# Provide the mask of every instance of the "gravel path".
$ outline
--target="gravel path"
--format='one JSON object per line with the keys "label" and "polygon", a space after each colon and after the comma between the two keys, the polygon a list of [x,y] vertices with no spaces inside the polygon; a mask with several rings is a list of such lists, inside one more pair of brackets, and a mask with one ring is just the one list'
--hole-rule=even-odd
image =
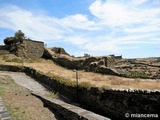
{"label": "gravel path", "polygon": [[37,94],[43,95],[47,95],[45,94],[50,93],[45,89],[47,88],[45,88],[40,84],[32,78],[23,73],[19,72],[14,72],[0,71],[0,74],[4,75],[8,75],[12,77],[12,80],[13,78],[15,82],[21,86],[22,86],[32,91]]}

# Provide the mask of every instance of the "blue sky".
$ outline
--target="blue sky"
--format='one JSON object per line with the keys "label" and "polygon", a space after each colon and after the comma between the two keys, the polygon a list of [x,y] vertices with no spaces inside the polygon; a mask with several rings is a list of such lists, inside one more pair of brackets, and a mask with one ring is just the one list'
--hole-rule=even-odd
{"label": "blue sky", "polygon": [[39,41],[42,41],[47,44],[47,47],[52,47],[56,46],[63,47],[69,54],[77,56],[82,56],[86,53],[96,56],[103,55],[111,55],[109,54],[122,55],[126,58],[158,57],[160,56],[160,0],[22,0],[0,0],[0,44],[3,44],[3,39],[9,36],[13,36],[16,31],[21,30],[25,33],[26,37]]}

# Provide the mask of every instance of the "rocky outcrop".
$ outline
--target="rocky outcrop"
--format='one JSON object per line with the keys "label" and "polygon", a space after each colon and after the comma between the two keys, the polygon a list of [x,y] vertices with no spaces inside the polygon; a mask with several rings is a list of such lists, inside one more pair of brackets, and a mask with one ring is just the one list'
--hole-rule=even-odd
{"label": "rocky outcrop", "polygon": [[[115,75],[119,75],[117,71],[114,69],[115,59],[111,56],[102,56],[88,57],[84,57],[78,58],[69,56],[68,53],[66,53],[64,49],[58,48],[57,47],[55,48],[45,49],[44,55],[43,57],[51,59],[56,63],[66,68],[71,69],[79,69],[87,71],[96,72],[106,74]],[[62,51],[64,52],[60,52],[60,51]],[[58,51],[59,49],[59,52],[57,52]],[[61,54],[62,53],[64,54]]]}
{"label": "rocky outcrop", "polygon": [[59,47],[55,47],[51,48],[51,49],[54,53],[59,54],[69,55],[63,48]]}
{"label": "rocky outcrop", "polygon": [[137,78],[154,79],[159,79],[160,77],[160,58],[158,57],[153,57],[149,58],[141,58],[137,59],[139,58],[131,59],[116,59],[115,65],[115,69],[121,74],[126,77]]}

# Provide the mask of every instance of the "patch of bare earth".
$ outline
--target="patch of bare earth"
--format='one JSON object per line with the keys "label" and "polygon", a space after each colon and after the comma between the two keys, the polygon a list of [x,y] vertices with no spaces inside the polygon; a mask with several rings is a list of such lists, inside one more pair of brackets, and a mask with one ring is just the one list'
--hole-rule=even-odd
{"label": "patch of bare earth", "polygon": [[13,120],[56,120],[55,116],[54,115],[48,108],[44,107],[43,103],[37,98],[31,95],[30,91],[20,86],[15,83],[14,82],[9,76],[1,75],[0,76],[0,95],[2,98],[5,104],[5,105],[8,110],[10,115]]}
{"label": "patch of bare earth", "polygon": [[[82,71],[78,71],[78,74],[79,82],[86,82],[92,85],[92,86],[109,88],[122,89],[130,89],[128,88],[137,89],[148,89],[152,90],[156,89],[160,90],[160,79],[153,80],[151,79],[130,78],[118,77],[119,76],[104,75],[96,73]],[[71,80],[71,81],[75,81],[75,72],[72,71],[74,70],[69,70],[58,65],[49,60],[40,59],[42,60],[37,62],[36,61],[31,63],[25,62],[24,61],[24,66],[28,66],[33,68],[46,74],[48,73],[53,74],[67,78]],[[9,62],[1,61],[2,64],[18,65],[22,65],[22,63]]]}

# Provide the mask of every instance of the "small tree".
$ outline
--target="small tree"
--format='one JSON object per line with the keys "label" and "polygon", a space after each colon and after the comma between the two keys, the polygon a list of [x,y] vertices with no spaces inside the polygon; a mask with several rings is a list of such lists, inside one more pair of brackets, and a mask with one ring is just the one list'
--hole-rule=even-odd
{"label": "small tree", "polygon": [[25,38],[25,34],[20,30],[18,30],[15,34],[15,36],[14,37],[18,40],[16,41],[22,43]]}
{"label": "small tree", "polygon": [[4,44],[7,45],[11,45],[15,43],[16,43],[16,41],[14,37],[8,37],[4,39]]}
{"label": "small tree", "polygon": [[4,44],[7,45],[14,45],[18,43],[22,43],[25,38],[25,37],[24,33],[20,30],[19,30],[15,33],[14,37],[8,37],[4,39]]}

